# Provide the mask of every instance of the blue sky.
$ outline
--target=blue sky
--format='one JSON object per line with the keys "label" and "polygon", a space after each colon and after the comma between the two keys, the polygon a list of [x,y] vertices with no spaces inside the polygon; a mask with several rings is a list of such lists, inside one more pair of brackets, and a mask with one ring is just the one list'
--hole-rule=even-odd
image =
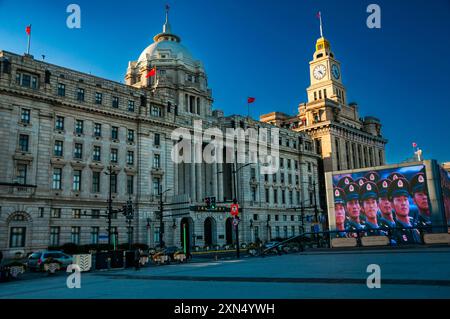
{"label": "blue sky", "polygon": [[[347,90],[348,100],[358,102],[361,116],[372,115],[381,119],[383,125],[382,132],[389,141],[386,155],[389,163],[395,163],[412,156],[412,142],[416,142],[423,150],[425,159],[434,158],[441,162],[450,161],[450,80],[450,0],[409,1],[350,0],[342,1],[298,0],[170,0],[170,18],[173,31],[182,38],[182,43],[204,64],[215,101],[213,107],[223,109],[226,114],[247,114],[246,96],[257,97],[250,112],[253,117],[275,110],[295,114],[299,103],[306,101],[306,89],[309,85],[309,65],[319,33],[318,21],[315,16],[317,11],[322,11],[325,36],[329,39],[336,57],[342,63],[342,78]],[[152,37],[161,31],[166,1],[88,1],[84,0],[56,1],[0,0],[0,49],[21,53],[26,52],[25,26],[31,23],[33,27],[31,52],[37,59],[46,54],[46,61],[113,80],[122,81],[129,60],[136,60],[144,48],[152,43]],[[81,6],[81,29],[66,28],[66,8],[71,2]],[[381,8],[381,29],[370,29],[366,27],[367,5],[377,3]]]}

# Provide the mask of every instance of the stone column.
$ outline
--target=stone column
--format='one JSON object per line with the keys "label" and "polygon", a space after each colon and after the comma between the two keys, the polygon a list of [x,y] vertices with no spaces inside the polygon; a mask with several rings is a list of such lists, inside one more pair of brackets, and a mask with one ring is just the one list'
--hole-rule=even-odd
{"label": "stone column", "polygon": [[218,200],[222,202],[224,199],[223,180],[223,174],[224,174],[223,170],[224,170],[222,162],[215,165],[218,165],[218,172],[221,172],[217,174],[218,180]]}
{"label": "stone column", "polygon": [[196,171],[195,156],[195,152],[192,152],[191,158],[192,162],[190,164],[190,189],[191,199],[194,203],[197,199],[196,198]]}

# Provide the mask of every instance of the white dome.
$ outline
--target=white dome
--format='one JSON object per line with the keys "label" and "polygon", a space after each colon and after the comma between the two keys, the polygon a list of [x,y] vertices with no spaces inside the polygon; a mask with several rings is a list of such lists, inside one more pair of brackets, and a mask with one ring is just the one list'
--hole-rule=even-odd
{"label": "white dome", "polygon": [[138,60],[138,63],[146,63],[152,60],[161,58],[161,54],[170,55],[166,58],[177,58],[182,59],[183,62],[193,65],[194,64],[194,60],[192,56],[188,50],[182,45],[179,42],[167,40],[161,40],[148,46],[141,54]]}

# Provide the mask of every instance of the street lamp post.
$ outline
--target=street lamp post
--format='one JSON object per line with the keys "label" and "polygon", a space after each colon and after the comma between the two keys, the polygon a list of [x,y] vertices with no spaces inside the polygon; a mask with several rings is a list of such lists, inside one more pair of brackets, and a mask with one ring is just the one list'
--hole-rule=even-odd
{"label": "street lamp post", "polygon": [[104,173],[109,176],[109,188],[108,207],[108,245],[112,245],[111,241],[112,219],[112,173],[112,168],[111,164],[107,169],[109,171]]}
{"label": "street lamp post", "polygon": [[164,230],[163,217],[163,202],[162,197],[163,199],[163,194],[171,190],[172,189],[168,189],[163,192],[162,191],[162,186],[160,186],[159,189],[159,195],[160,199],[159,204],[159,219],[160,225],[159,236],[160,248],[163,248],[163,234]]}

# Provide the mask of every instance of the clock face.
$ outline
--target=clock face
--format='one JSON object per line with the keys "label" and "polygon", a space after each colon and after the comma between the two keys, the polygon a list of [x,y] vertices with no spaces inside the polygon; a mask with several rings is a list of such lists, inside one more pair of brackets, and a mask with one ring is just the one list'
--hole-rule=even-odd
{"label": "clock face", "polygon": [[338,66],[335,64],[333,64],[332,67],[332,73],[335,79],[338,80],[340,77],[340,72]]}
{"label": "clock face", "polygon": [[313,76],[314,74],[315,79],[319,80],[321,79],[325,76],[326,72],[326,68],[323,64],[319,64],[321,65],[316,66],[313,71]]}

